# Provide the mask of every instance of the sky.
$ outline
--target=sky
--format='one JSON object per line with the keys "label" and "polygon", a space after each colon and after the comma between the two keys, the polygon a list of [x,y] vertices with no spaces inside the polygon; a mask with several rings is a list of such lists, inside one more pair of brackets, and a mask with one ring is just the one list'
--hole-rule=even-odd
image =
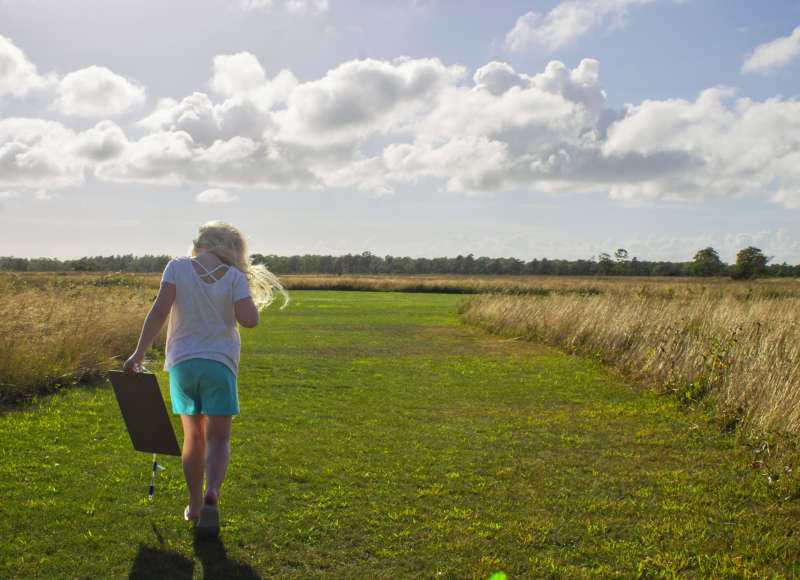
{"label": "sky", "polygon": [[757,246],[775,263],[800,264],[800,4],[794,0],[219,0],[0,0],[0,256],[69,258],[127,253],[185,255],[200,224],[218,218],[232,223],[246,235],[251,252],[282,255],[362,253],[419,257],[466,255],[521,258],[588,259],[623,248],[641,260],[689,261],[697,250],[711,245],[730,264],[742,247]]}

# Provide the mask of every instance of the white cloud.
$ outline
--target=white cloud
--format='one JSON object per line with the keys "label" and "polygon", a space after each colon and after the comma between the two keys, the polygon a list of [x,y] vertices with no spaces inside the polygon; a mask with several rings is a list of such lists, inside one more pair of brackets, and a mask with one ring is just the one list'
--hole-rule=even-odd
{"label": "white cloud", "polygon": [[770,42],[759,45],[745,60],[741,68],[741,73],[771,73],[797,59],[800,55],[800,26],[797,26],[789,36],[779,38]]}
{"label": "white cloud", "polygon": [[519,17],[514,26],[507,34],[505,40],[506,49],[512,52],[517,52],[534,45],[553,51],[568,45],[591,30],[602,26],[617,27],[624,25],[628,16],[628,8],[650,3],[656,0],[566,0],[557,5],[545,15],[531,11]]}
{"label": "white cloud", "polygon": [[262,108],[267,110],[275,104],[283,102],[299,83],[290,70],[282,70],[272,80],[268,79],[264,70],[257,58],[253,54],[246,52],[241,52],[233,55],[220,55],[215,57],[213,61],[213,76],[210,83],[213,90],[218,94],[227,98],[236,97],[249,99]]}
{"label": "white cloud", "polygon": [[39,201],[49,201],[61,198],[60,194],[50,192],[46,188],[42,188],[35,191],[33,197],[34,200]]}
{"label": "white cloud", "polygon": [[47,87],[54,80],[50,77],[44,77],[39,75],[36,67],[10,39],[0,35],[0,97],[7,95],[12,95],[16,97],[22,97],[32,90]]}
{"label": "white cloud", "polygon": [[75,156],[72,151],[76,137],[75,132],[56,122],[26,118],[0,119],[0,185],[6,185],[17,188],[35,188],[40,187],[57,188],[83,183],[83,172],[86,164]]}
{"label": "white cloud", "polygon": [[124,133],[120,127],[111,121],[103,120],[94,127],[78,135],[75,140],[75,152],[81,157],[94,162],[103,162],[116,157],[123,152],[128,142]]}
{"label": "white cloud", "polygon": [[144,103],[145,99],[145,88],[119,75],[104,67],[94,65],[68,74],[58,83],[58,96],[51,106],[62,114],[89,117],[116,116]]}
{"label": "white cloud", "polygon": [[135,142],[129,143],[123,155],[109,162],[100,164],[95,171],[99,178],[115,181],[176,184],[198,180],[201,176],[192,162],[195,156],[195,144],[190,135],[184,131],[167,132],[161,131],[146,136]]}
{"label": "white cloud", "polygon": [[765,195],[778,183],[772,198],[789,207],[800,207],[800,103],[775,98],[760,102],[744,98],[734,100],[735,91],[725,88],[707,89],[693,102],[683,100],[647,101],[636,107],[629,107],[625,118],[610,126],[608,139],[601,148],[606,157],[621,159],[636,157],[654,159],[664,155],[685,161],[684,169],[643,176],[635,182],[610,184],[612,196],[623,198],[678,198],[697,199],[743,195]]}
{"label": "white cloud", "polygon": [[244,52],[233,55],[221,55],[214,58],[212,78],[209,83],[214,93],[226,99],[220,103],[215,103],[207,93],[196,92],[179,101],[172,99],[161,99],[152,113],[138,122],[139,126],[155,131],[186,131],[196,143],[208,145],[219,139],[225,140],[240,136],[259,141],[266,130],[276,131],[272,108],[282,105],[297,85],[297,80],[290,71],[284,70],[269,80],[256,57],[249,53]]}
{"label": "white cloud", "polygon": [[[776,99],[763,102],[736,99],[735,90],[722,87],[706,90],[695,100],[647,101],[619,112],[608,111],[597,60],[586,59],[572,70],[555,60],[537,75],[520,74],[506,63],[492,62],[474,72],[471,84],[462,84],[463,69],[447,67],[437,60],[353,61],[341,65],[318,80],[300,83],[268,109],[254,104],[250,96],[269,83],[257,62],[245,55],[235,55],[250,73],[231,77],[221,73],[232,61],[217,61],[215,90],[228,98],[220,104],[200,92],[178,101],[165,101],[141,124],[154,132],[128,145],[113,160],[97,165],[95,172],[102,179],[156,183],[206,182],[216,187],[354,187],[380,195],[393,190],[393,184],[431,179],[444,181],[448,190],[479,194],[515,189],[534,189],[554,192],[609,191],[613,198],[632,201],[668,198],[696,199],[746,194],[763,196],[770,186],[773,199],[788,206],[800,205],[799,135],[800,104]],[[368,157],[362,147],[374,136],[385,142],[380,153]],[[104,129],[112,143],[122,143],[110,126]]]}
{"label": "white cloud", "polygon": [[241,52],[233,55],[220,55],[215,57],[213,61],[213,77],[211,81],[211,85],[217,93],[228,97],[240,93],[248,93],[258,89],[266,83],[266,74],[258,59],[249,52]]}
{"label": "white cloud", "polygon": [[0,191],[0,200],[5,199],[10,199],[19,197],[19,195],[17,192],[9,191]]}
{"label": "white cloud", "polygon": [[147,117],[138,122],[138,125],[154,131],[184,132],[191,136],[193,141],[201,143],[210,143],[222,137],[221,132],[221,122],[214,105],[210,98],[204,93],[195,92],[179,102],[172,99],[162,99],[158,103],[155,111]]}
{"label": "white cloud", "polygon": [[436,100],[448,87],[452,87],[465,72],[462,67],[446,67],[439,59],[397,59],[393,62],[366,59],[349,61],[328,72],[322,79],[301,84],[288,96],[286,109],[277,113],[275,117],[281,126],[280,139],[312,145],[359,140],[372,133],[385,133],[395,130],[403,130],[421,113],[435,105]]}
{"label": "white cloud", "polygon": [[210,188],[212,189],[207,189],[197,194],[196,201],[202,203],[230,203],[239,200],[238,196],[220,188]]}
{"label": "white cloud", "polygon": [[113,160],[95,166],[95,173],[99,178],[119,182],[134,182],[158,184],[178,184],[203,182],[222,187],[258,186],[271,188],[321,185],[320,181],[309,169],[307,160],[278,145],[237,136],[227,140],[217,140],[209,145],[197,143],[187,131],[158,131],[128,144],[123,153]]}
{"label": "white cloud", "polygon": [[269,10],[277,5],[282,7],[288,12],[296,15],[309,14],[321,14],[329,11],[329,0],[242,0],[241,3],[242,8],[247,11],[256,10]]}
{"label": "white cloud", "polygon": [[734,89],[719,86],[702,92],[696,99],[647,100],[615,112],[608,109],[597,60],[585,59],[574,69],[554,60],[536,75],[519,72],[504,62],[490,62],[468,77],[462,67],[448,67],[437,59],[358,60],[346,62],[317,79],[300,83],[289,70],[269,78],[253,54],[241,53],[215,57],[210,94],[195,92],[180,100],[162,99],[151,113],[136,125],[145,133],[132,140],[116,123],[106,120],[80,133],[58,123],[35,119],[0,119],[0,187],[23,191],[46,188],[50,191],[82,182],[85,170],[102,180],[131,183],[168,184],[205,184],[209,188],[356,188],[380,197],[394,192],[396,185],[431,180],[431,186],[476,195],[513,190],[533,190],[560,193],[604,191],[619,200],[702,199],[747,195],[767,197],[787,207],[800,207],[800,103],[778,97],[761,102],[738,97]]}

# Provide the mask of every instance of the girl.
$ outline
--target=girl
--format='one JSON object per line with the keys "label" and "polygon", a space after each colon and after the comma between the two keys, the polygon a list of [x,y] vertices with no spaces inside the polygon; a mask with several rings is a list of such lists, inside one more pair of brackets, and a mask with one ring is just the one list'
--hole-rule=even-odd
{"label": "girl", "polygon": [[[182,464],[190,498],[184,513],[185,519],[194,522],[199,533],[215,536],[219,533],[218,499],[229,462],[232,417],[239,413],[236,377],[240,353],[240,338],[236,322],[247,328],[255,327],[259,321],[259,311],[272,302],[276,290],[284,296],[284,308],[288,302],[288,295],[274,275],[261,265],[249,263],[245,240],[239,231],[227,223],[216,221],[202,225],[193,244],[192,257],[171,260],[165,269],[159,293],[145,320],[136,350],[124,364],[123,370],[132,373],[140,369],[147,351],[169,316],[164,370],[169,370],[171,400],[174,413],[181,415],[184,432]],[[205,493],[202,488],[204,472],[206,480]]]}

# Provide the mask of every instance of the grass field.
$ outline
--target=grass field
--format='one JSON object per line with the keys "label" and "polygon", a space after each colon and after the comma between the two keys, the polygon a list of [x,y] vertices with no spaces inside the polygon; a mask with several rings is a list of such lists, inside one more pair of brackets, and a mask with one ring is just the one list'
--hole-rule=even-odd
{"label": "grass field", "polygon": [[690,405],[710,395],[733,420],[743,419],[745,428],[764,432],[787,433],[796,439],[800,430],[800,281],[788,280],[779,284],[725,283],[712,286],[696,282],[668,288],[622,280],[607,291],[593,295],[567,294],[540,296],[485,295],[470,301],[461,311],[465,319],[506,337],[517,337],[541,342],[597,358],[639,381],[673,392]]}
{"label": "grass field", "polygon": [[[40,405],[0,415],[0,537],[0,578],[484,578],[501,569],[511,577],[791,577],[800,574],[798,506],[776,495],[767,477],[751,466],[759,455],[733,437],[721,433],[713,419],[679,406],[675,399],[627,385],[593,362],[530,343],[498,339],[460,322],[456,308],[462,298],[452,295],[294,291],[289,309],[267,311],[259,328],[244,332],[240,385],[242,415],[234,422],[231,466],[221,500],[223,528],[219,542],[196,542],[181,515],[186,496],[178,458],[165,458],[152,503],[146,500],[151,458],[132,449],[108,385],[76,387],[40,401]],[[159,375],[166,396],[166,377]]]}

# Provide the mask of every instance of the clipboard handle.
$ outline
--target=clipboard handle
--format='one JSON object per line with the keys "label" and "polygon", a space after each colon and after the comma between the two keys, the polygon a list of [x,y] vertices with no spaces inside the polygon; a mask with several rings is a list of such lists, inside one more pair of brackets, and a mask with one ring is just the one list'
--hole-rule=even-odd
{"label": "clipboard handle", "polygon": [[144,363],[136,363],[133,369],[136,374],[140,374],[144,372],[146,373],[150,373],[151,372],[148,368],[144,366]]}

